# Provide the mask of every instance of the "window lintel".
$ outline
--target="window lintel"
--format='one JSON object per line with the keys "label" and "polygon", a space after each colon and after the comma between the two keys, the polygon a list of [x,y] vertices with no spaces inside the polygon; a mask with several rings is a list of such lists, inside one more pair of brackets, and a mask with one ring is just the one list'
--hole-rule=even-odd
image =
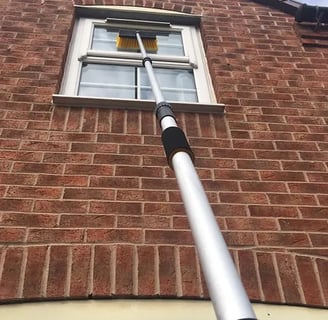
{"label": "window lintel", "polygon": [[[123,6],[83,6],[75,5],[75,13],[77,17],[100,19],[114,18],[119,19],[149,20],[161,22],[168,22],[172,24],[186,25],[193,26],[199,26],[201,21],[201,16],[164,10],[144,8],[136,7],[138,8]],[[136,10],[138,10],[138,16],[136,19]]]}

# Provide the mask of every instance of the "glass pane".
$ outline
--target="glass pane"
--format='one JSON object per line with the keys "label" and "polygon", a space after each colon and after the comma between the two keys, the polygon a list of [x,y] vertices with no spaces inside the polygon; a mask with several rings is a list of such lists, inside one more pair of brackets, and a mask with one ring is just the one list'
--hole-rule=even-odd
{"label": "glass pane", "polygon": [[91,49],[95,50],[106,51],[117,51],[116,46],[116,38],[118,34],[118,31],[117,31],[102,27],[95,27],[92,42]]}
{"label": "glass pane", "polygon": [[[115,28],[110,28],[95,26],[92,40],[91,49],[95,50],[106,51],[119,51],[116,46],[116,39],[119,33],[119,29]],[[156,53],[162,55],[168,55],[183,56],[184,54],[183,44],[182,37],[180,32],[171,32],[166,34],[162,33],[162,34],[156,36],[157,41],[158,49]]]}
{"label": "glass pane", "polygon": [[[169,69],[155,68],[154,71],[160,87],[162,91],[163,95],[166,100],[177,101],[181,101],[196,102],[198,101],[193,73],[192,70],[174,69]],[[151,91],[150,85],[147,74],[145,69],[140,69],[141,99],[153,99],[153,95]]]}
{"label": "glass pane", "polygon": [[83,96],[105,97],[118,98],[123,98],[132,99],[136,98],[136,86],[135,82],[136,68],[131,66],[104,65],[98,64],[87,64],[82,67],[82,69],[79,90],[78,95]]}
{"label": "glass pane", "polygon": [[184,54],[183,44],[182,39],[181,33],[177,32],[173,32],[166,35],[159,35],[157,36],[158,48],[157,54],[164,55],[172,55],[183,56]]}

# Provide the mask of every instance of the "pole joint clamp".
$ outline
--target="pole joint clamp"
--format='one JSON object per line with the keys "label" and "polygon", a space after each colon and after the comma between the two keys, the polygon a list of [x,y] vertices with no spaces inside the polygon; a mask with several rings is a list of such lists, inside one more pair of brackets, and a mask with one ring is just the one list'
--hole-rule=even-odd
{"label": "pole joint clamp", "polygon": [[152,65],[152,60],[149,56],[145,56],[147,57],[144,57],[142,61],[143,67],[145,67],[145,64],[147,61],[151,63]]}
{"label": "pole joint clamp", "polygon": [[170,104],[164,101],[162,101],[157,104],[155,112],[156,112],[156,116],[159,122],[161,122],[161,121],[164,117],[169,116],[174,117],[172,118],[176,119],[174,113]]}

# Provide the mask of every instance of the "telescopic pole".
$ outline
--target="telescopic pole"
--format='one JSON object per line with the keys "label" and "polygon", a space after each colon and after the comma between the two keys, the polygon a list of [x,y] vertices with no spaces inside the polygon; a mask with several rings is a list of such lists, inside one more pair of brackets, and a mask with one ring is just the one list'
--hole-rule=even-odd
{"label": "telescopic pole", "polygon": [[137,39],[143,59],[143,64],[146,70],[156,102],[156,114],[161,126],[162,132],[162,139],[168,161],[176,176],[195,242],[211,300],[213,304],[217,320],[256,320],[256,317],[228,250],[213,213],[202,185],[192,162],[193,156],[189,145],[182,130],[178,127],[171,107],[164,99],[153,70],[151,59],[148,57],[141,38],[138,32],[136,34]]}

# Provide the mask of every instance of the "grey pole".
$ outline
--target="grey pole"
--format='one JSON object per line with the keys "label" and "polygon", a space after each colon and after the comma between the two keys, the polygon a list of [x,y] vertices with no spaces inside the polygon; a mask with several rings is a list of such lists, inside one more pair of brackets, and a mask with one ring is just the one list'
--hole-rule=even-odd
{"label": "grey pole", "polygon": [[[170,163],[175,173],[181,193],[189,222],[200,259],[201,266],[204,273],[206,282],[216,315],[218,320],[257,320],[251,304],[237,272],[230,254],[217,223],[213,212],[210,206],[203,187],[197,174],[189,154],[183,151],[177,151],[173,155]],[[157,104],[158,103],[165,102],[152,67],[151,61],[147,56],[140,36],[137,32],[136,35],[142,55],[144,59],[144,65],[146,69]],[[169,114],[161,118],[160,122],[163,132],[172,127],[176,128],[177,124],[174,117]]]}

